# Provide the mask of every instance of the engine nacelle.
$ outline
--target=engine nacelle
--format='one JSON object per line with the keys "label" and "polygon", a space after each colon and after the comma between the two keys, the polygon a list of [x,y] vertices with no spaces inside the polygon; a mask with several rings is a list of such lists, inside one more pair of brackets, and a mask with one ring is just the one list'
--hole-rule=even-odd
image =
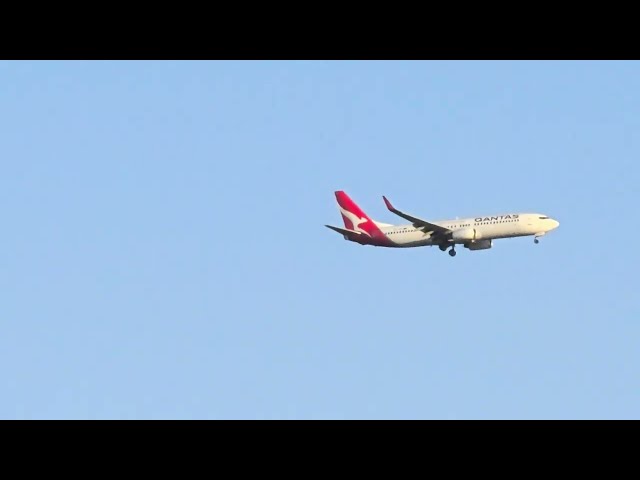
{"label": "engine nacelle", "polygon": [[472,242],[466,243],[465,242],[464,247],[469,249],[470,250],[479,250],[490,249],[492,246],[492,240],[481,240],[471,243]]}
{"label": "engine nacelle", "polygon": [[468,241],[470,242],[481,238],[479,234],[476,229],[472,228],[462,228],[464,229],[459,229],[452,232],[452,239],[455,241],[459,241],[463,242]]}

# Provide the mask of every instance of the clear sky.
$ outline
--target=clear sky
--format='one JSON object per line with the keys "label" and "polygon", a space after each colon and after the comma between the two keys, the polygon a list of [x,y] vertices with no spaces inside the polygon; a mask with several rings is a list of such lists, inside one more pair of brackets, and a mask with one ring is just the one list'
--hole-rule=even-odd
{"label": "clear sky", "polygon": [[[463,62],[257,61],[235,62],[42,62],[0,62],[0,197],[3,228],[0,252],[0,417],[15,419],[57,418],[142,419],[347,419],[640,418],[640,301],[639,296],[640,62]],[[535,246],[531,237],[497,241],[491,250],[472,252],[460,248],[455,259],[435,248],[385,249],[351,244],[323,224],[342,225],[333,192],[343,188],[374,220],[402,223],[383,207],[382,194],[407,212],[432,220],[518,211],[541,212],[560,220],[560,227]]]}

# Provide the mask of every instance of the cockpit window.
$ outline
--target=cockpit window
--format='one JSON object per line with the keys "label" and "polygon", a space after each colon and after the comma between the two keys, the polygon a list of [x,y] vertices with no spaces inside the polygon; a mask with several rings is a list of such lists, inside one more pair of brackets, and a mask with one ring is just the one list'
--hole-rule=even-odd
{"label": "cockpit window", "polygon": [[549,217],[547,216],[543,216],[539,217],[539,219],[549,219]]}

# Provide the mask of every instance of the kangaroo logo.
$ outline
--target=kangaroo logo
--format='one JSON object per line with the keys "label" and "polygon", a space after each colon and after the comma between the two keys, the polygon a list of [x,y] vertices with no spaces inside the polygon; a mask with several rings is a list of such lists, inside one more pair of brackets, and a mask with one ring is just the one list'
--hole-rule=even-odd
{"label": "kangaroo logo", "polygon": [[353,225],[352,230],[365,234],[370,237],[372,236],[366,231],[361,228],[360,229],[360,225],[369,222],[368,218],[363,218],[359,217],[353,213],[346,210],[339,206],[341,212]]}

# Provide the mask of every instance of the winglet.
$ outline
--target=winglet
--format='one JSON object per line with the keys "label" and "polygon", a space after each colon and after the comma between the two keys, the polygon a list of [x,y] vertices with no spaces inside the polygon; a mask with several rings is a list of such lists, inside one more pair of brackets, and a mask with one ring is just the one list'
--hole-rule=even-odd
{"label": "winglet", "polygon": [[388,199],[384,196],[383,197],[384,201],[388,209],[393,212],[396,210],[392,205]]}

